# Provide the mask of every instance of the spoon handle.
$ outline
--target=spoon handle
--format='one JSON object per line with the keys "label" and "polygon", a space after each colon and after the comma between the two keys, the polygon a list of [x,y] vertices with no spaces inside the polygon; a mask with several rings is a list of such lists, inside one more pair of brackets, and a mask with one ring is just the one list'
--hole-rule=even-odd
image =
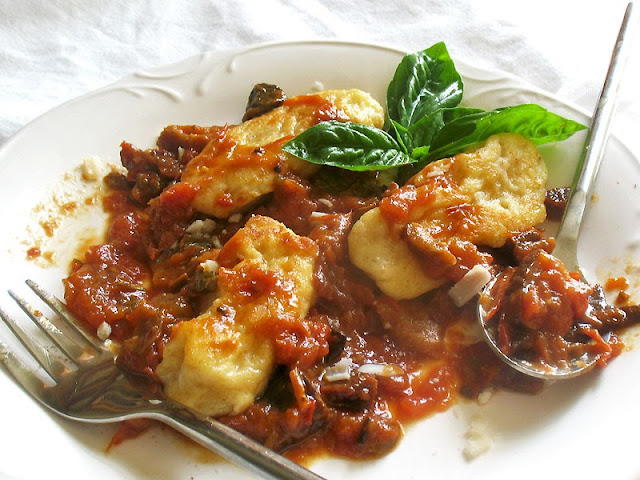
{"label": "spoon handle", "polygon": [[622,70],[628,54],[628,41],[625,47],[624,42],[632,15],[633,1],[627,7],[612,54],[608,70],[585,142],[563,218],[556,236],[556,246],[554,250],[554,255],[563,261],[570,271],[580,271],[577,256],[577,245],[581,224],[589,199],[594,181],[603,156],[609,134],[609,128],[615,107],[617,92],[622,76]]}

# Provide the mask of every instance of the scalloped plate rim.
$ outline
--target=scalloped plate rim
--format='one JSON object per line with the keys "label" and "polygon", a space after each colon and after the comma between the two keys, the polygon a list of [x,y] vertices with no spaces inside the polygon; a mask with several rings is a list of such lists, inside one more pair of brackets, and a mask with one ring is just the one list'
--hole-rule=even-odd
{"label": "scalloped plate rim", "polygon": [[[210,50],[164,66],[158,66],[129,74],[116,81],[63,103],[37,117],[12,135],[0,148],[0,160],[24,139],[44,121],[71,104],[82,103],[86,98],[133,80],[137,74],[144,76],[144,72],[159,72],[192,62],[196,59],[205,59],[207,68],[213,68],[219,60],[245,53],[262,51],[268,53],[269,49],[278,48],[313,46],[337,48],[365,48],[373,51],[382,50],[402,56],[407,52],[393,47],[362,42],[334,40],[307,40],[303,41],[267,42],[247,47],[219,50]],[[357,462],[347,462],[340,460],[322,460],[313,465],[314,470],[331,473],[358,472],[363,475],[379,471],[393,471],[406,455],[416,452],[415,448],[402,448],[403,444],[435,429],[452,429],[462,437],[465,427],[451,410],[446,413],[440,413],[414,425],[407,429],[407,437],[401,441],[401,446],[387,457],[364,464]],[[564,106],[587,120],[591,116],[582,109],[534,86],[519,77],[503,71],[477,67],[452,55],[464,79],[466,69],[478,70],[514,83],[517,88],[525,89],[533,94],[542,95],[554,102]],[[455,458],[461,460],[453,467],[465,476],[470,472],[484,472],[483,465],[491,464],[491,459],[480,458],[472,465],[465,465],[458,451],[439,452],[440,457]],[[577,383],[582,394],[577,398],[572,400],[571,405],[584,401],[591,385],[610,379],[605,375],[603,379],[594,379]],[[112,466],[113,470],[125,468],[129,473],[138,471],[134,466],[129,465],[130,461],[120,459],[112,461],[121,463]],[[562,399],[564,394],[556,390],[544,392],[541,398]],[[616,143],[631,159],[637,160],[626,145],[616,139]],[[506,394],[495,400],[500,406],[503,401],[507,404],[511,396]],[[79,436],[70,434],[70,440],[77,444],[82,442]],[[532,401],[526,400],[522,402],[529,405],[542,404],[542,400]],[[456,411],[466,411],[467,405],[455,406]],[[100,462],[109,462],[109,457],[104,457]],[[64,424],[55,418],[55,424]],[[191,472],[193,476],[197,476],[197,470]],[[611,370],[617,369],[617,365],[612,365]],[[633,355],[631,360],[636,360],[637,355]],[[76,430],[75,423],[70,429]],[[407,462],[414,457],[408,456]],[[576,413],[569,410],[570,415]]]}

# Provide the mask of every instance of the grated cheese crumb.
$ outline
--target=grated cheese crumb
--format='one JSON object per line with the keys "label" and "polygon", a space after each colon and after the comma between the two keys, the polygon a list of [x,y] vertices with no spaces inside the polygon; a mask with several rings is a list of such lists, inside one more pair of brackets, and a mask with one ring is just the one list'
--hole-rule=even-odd
{"label": "grated cheese crumb", "polygon": [[472,460],[485,453],[492,447],[493,443],[491,432],[490,432],[486,418],[479,415],[474,415],[471,419],[466,435],[466,442],[463,451],[464,457],[468,460]]}
{"label": "grated cheese crumb", "polygon": [[213,274],[217,272],[219,268],[219,263],[214,260],[209,259],[200,263],[200,268],[206,273]]}
{"label": "grated cheese crumb", "polygon": [[345,380],[348,380],[350,377],[350,371],[352,366],[352,362],[350,358],[344,357],[333,365],[326,368],[324,375],[324,379],[330,382]]}
{"label": "grated cheese crumb", "polygon": [[202,231],[205,233],[211,233],[215,230],[216,224],[216,222],[212,219],[208,218],[204,220],[204,225],[203,223]]}
{"label": "grated cheese crumb", "polygon": [[480,405],[485,405],[489,402],[493,395],[493,390],[489,389],[487,389],[483,391],[478,395],[477,400]]}
{"label": "grated cheese crumb", "polygon": [[202,235],[211,233],[215,229],[216,225],[215,221],[208,218],[203,220],[199,219],[194,221],[187,227],[186,232],[192,235],[200,236]]}
{"label": "grated cheese crumb", "polygon": [[201,232],[204,224],[204,220],[196,220],[190,224],[186,229],[186,232],[192,234],[196,234]]}
{"label": "grated cheese crumb", "polygon": [[443,165],[438,165],[437,167],[433,167],[432,170],[427,173],[426,178],[429,178],[437,176],[443,175],[449,171],[451,164],[447,164]]}
{"label": "grated cheese crumb", "polygon": [[80,165],[80,169],[81,177],[84,181],[91,182],[97,181],[101,176],[101,164],[99,160],[95,157],[86,157]]}
{"label": "grated cheese crumb", "polygon": [[98,328],[97,331],[97,335],[99,339],[103,341],[107,340],[110,336],[112,332],[112,329],[110,325],[106,322],[102,322]]}
{"label": "grated cheese crumb", "polygon": [[398,375],[402,375],[404,372],[398,365],[390,364],[380,364],[368,363],[361,365],[358,369],[359,373],[368,374],[379,376],[389,377]]}
{"label": "grated cheese crumb", "polygon": [[484,266],[477,264],[470,271],[465,274],[463,278],[456,283],[448,292],[457,307],[461,307],[482,290],[482,288],[491,280],[491,274]]}
{"label": "grated cheese crumb", "polygon": [[315,80],[317,81],[314,81],[311,87],[311,91],[316,92],[320,92],[325,90],[325,87],[323,83],[319,81]]}

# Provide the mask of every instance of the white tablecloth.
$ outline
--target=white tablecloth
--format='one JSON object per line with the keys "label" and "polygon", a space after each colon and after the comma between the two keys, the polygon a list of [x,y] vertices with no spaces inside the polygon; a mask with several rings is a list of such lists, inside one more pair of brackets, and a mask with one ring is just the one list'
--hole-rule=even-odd
{"label": "white tablecloth", "polygon": [[[454,57],[482,66],[506,70],[563,99],[592,111],[596,101],[627,0],[590,1],[576,0],[538,0],[534,2],[519,2],[511,0],[372,0],[356,2],[351,0],[240,0],[223,2],[214,0],[119,0],[104,2],[97,0],[0,0],[0,145],[23,125],[61,103],[114,81],[133,71],[167,64],[206,50],[232,48],[270,41],[310,39],[335,39],[363,41],[416,51],[443,39]],[[640,93],[640,49],[635,49],[629,61],[613,131],[638,154],[640,150]]]}

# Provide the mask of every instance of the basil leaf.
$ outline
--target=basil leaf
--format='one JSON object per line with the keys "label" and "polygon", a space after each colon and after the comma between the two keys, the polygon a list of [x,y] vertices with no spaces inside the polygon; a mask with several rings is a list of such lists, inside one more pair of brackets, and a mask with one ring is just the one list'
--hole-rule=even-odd
{"label": "basil leaf", "polygon": [[536,145],[565,139],[587,127],[549,112],[540,106],[531,104],[487,111],[459,106],[463,93],[463,83],[444,44],[440,42],[420,52],[407,55],[401,61],[387,90],[387,118],[386,127],[390,133],[369,126],[353,123],[323,122],[307,130],[286,144],[282,150],[310,162],[356,171],[389,169],[397,166],[399,176],[405,178],[424,166],[428,162],[456,154],[499,133],[518,133],[532,140]]}
{"label": "basil leaf", "polygon": [[461,78],[448,52],[444,43],[440,42],[420,52],[406,55],[399,64],[392,80],[387,89],[387,106],[389,118],[407,128],[416,123],[424,117],[441,108],[455,107],[460,103],[463,93],[463,86]]}
{"label": "basil leaf", "polygon": [[[413,143],[416,147],[411,152],[412,157],[417,158],[420,156],[424,146],[430,146],[437,134],[441,131],[445,124],[450,122],[460,117],[467,116],[472,114],[484,112],[483,110],[464,107],[458,107],[454,108],[445,108],[439,109],[421,119],[409,128],[409,133]],[[420,152],[415,151],[420,149]]]}
{"label": "basil leaf", "polygon": [[532,104],[525,104],[516,106],[503,108],[487,112],[478,111],[463,115],[445,124],[436,136],[431,144],[429,159],[434,160],[456,154],[471,146],[484,141],[492,135],[500,133],[517,133],[531,140],[536,145],[565,140],[575,133],[586,128],[584,125],[550,112],[538,105]]}
{"label": "basil leaf", "polygon": [[[430,149],[430,145],[426,145],[418,147],[417,147],[413,149],[411,153],[411,157],[417,162],[421,162],[427,159]],[[427,163],[425,163],[421,165],[423,166]]]}
{"label": "basil leaf", "polygon": [[395,133],[395,137],[400,145],[402,149],[405,153],[409,154],[414,147],[414,141],[412,136],[409,130],[402,125],[395,121],[391,119],[391,125],[393,129],[393,133]]}
{"label": "basil leaf", "polygon": [[366,125],[349,122],[326,121],[318,124],[306,130],[283,146],[282,150],[302,159],[316,164],[333,166],[355,171],[382,170],[399,166],[414,162],[415,161],[400,149],[402,148],[394,138],[382,130]]}

